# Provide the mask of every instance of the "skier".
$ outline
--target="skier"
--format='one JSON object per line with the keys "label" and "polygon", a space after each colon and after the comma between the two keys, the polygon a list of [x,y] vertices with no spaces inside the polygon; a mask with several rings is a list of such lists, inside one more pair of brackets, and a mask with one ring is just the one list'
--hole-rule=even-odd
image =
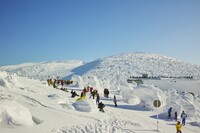
{"label": "skier", "polygon": [[177,120],[177,112],[175,112],[175,118],[174,118],[176,122]]}
{"label": "skier", "polygon": [[181,115],[182,121],[182,125],[185,125],[186,121],[187,114],[186,116],[186,114],[183,110]]}
{"label": "skier", "polygon": [[168,110],[168,116],[170,119],[171,116],[172,108],[171,106]]}
{"label": "skier", "polygon": [[117,100],[115,94],[114,97],[113,101],[115,105],[116,108],[117,106]]}
{"label": "skier", "polygon": [[177,132],[175,133],[182,133],[181,130],[181,125],[179,121],[178,121],[176,125],[176,128]]}
{"label": "skier", "polygon": [[105,106],[101,101],[98,105],[99,111],[105,112],[104,111],[104,109],[103,109]]}

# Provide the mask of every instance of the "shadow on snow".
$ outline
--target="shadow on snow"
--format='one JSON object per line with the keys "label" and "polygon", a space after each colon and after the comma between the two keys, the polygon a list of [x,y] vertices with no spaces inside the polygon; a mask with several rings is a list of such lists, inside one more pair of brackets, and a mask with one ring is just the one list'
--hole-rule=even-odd
{"label": "shadow on snow", "polygon": [[[169,118],[167,113],[160,113],[159,115],[158,113],[158,118],[159,120],[170,121],[174,121],[174,119],[173,118]],[[152,115],[154,116],[149,116],[152,118],[157,119],[157,115]]]}
{"label": "shadow on snow", "polygon": [[63,78],[64,79],[71,79],[73,75],[80,75],[80,76],[95,68],[100,64],[101,60],[99,59],[96,60],[92,62],[87,63],[83,65],[73,69],[74,70],[70,71],[74,73]]}
{"label": "shadow on snow", "polygon": [[143,111],[149,111],[151,110],[140,105],[119,105],[116,107],[115,106],[114,104],[106,104],[106,106],[113,107],[123,109],[130,110]]}

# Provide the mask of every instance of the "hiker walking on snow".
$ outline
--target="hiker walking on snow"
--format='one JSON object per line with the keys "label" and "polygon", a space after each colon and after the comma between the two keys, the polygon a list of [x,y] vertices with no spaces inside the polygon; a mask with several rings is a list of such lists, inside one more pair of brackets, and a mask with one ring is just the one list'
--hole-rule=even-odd
{"label": "hiker walking on snow", "polygon": [[168,116],[170,119],[171,116],[172,108],[171,106],[168,110]]}
{"label": "hiker walking on snow", "polygon": [[181,125],[179,121],[178,121],[176,125],[176,128],[177,132],[175,133],[182,133],[181,129]]}
{"label": "hiker walking on snow", "polygon": [[186,121],[187,114],[186,116],[186,114],[183,110],[181,114],[182,121],[182,125],[185,125]]}
{"label": "hiker walking on snow", "polygon": [[116,108],[117,106],[117,100],[115,94],[114,97],[113,101],[115,105]]}

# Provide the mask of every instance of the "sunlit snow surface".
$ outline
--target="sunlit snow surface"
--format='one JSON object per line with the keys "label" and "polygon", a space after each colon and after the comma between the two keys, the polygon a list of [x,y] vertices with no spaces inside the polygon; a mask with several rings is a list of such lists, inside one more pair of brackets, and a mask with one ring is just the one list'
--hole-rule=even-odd
{"label": "sunlit snow surface", "polygon": [[[178,118],[180,121],[180,114],[183,110],[187,113],[188,117],[186,121],[186,126],[183,127],[183,132],[194,133],[199,133],[200,127],[200,89],[200,67],[186,63],[169,57],[153,54],[135,53],[133,54],[123,54],[93,61],[89,63],[84,63],[80,61],[63,61],[40,63],[29,63],[13,66],[8,66],[0,67],[0,133],[42,133],[46,132],[51,133],[142,133],[155,133],[157,129],[157,113],[159,122],[158,128],[160,133],[168,133],[176,132],[175,126],[176,122],[172,119],[167,118],[167,111],[169,107],[173,107],[172,112],[172,118],[174,115],[174,111],[178,111]],[[100,92],[100,100],[106,105],[104,113],[99,111],[96,104],[96,99],[89,98],[90,94],[88,92],[85,100],[81,101],[75,100],[79,97],[71,98],[70,92],[73,88],[80,96],[82,89],[89,85]],[[141,76],[144,72],[151,76],[171,76],[175,77],[186,76],[194,76],[194,79],[185,79],[167,78],[159,80],[149,79],[144,81],[144,85],[128,84],[127,79],[131,76]],[[67,86],[69,93],[54,88],[47,85],[46,80],[49,77],[55,78],[58,76],[65,79],[71,79],[75,82],[71,86]],[[157,109],[153,106],[153,101],[157,99],[161,100],[161,107]],[[103,94],[104,88],[108,88],[110,92],[109,98],[105,98]],[[116,94],[118,107],[114,107],[113,98]]]}

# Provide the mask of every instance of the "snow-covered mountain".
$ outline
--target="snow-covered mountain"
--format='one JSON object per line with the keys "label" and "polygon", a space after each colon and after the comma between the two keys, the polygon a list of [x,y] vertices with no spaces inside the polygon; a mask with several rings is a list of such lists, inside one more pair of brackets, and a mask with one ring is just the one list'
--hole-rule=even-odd
{"label": "snow-covered mountain", "polygon": [[87,63],[72,70],[73,74],[66,77],[67,78],[73,78],[73,80],[78,82],[80,87],[87,86],[87,84],[91,84],[97,88],[103,88],[107,87],[111,89],[112,90],[117,90],[117,89],[122,87],[122,85],[127,86],[128,86],[127,81],[127,79],[131,76],[142,76],[142,74],[148,74],[148,76],[153,77],[161,76],[168,77],[178,77],[193,76],[195,79],[200,77],[200,67],[196,65],[194,65],[180,61],[176,59],[161,55],[154,54],[138,53],[130,53],[126,54],[122,54],[104,58],[95,60],[95,61]]}
{"label": "snow-covered mountain", "polygon": [[62,78],[65,77],[70,77],[70,75],[79,75],[81,76],[87,73],[91,74],[96,75],[101,78],[112,78],[114,75],[114,79],[118,75],[122,76],[122,75],[127,77],[134,76],[141,76],[142,74],[146,74],[156,77],[156,76],[177,77],[192,76],[195,78],[200,78],[200,66],[194,65],[169,57],[162,55],[155,54],[139,53],[126,53],[95,60],[91,62],[85,63],[82,61],[77,61],[73,60],[69,61],[54,61],[50,62],[32,63],[27,63],[16,65],[8,66],[4,66],[0,67],[0,70],[6,71],[8,72],[15,73],[21,76],[34,78],[37,79],[45,79],[49,77],[54,78],[58,76]]}
{"label": "snow-covered mountain", "polygon": [[96,74],[100,73],[102,76],[109,77],[108,73],[109,74],[125,75],[129,77],[132,76],[140,76],[143,74],[147,74],[150,76],[162,76],[171,77],[169,76],[176,77],[192,76],[199,79],[200,75],[200,66],[190,64],[176,59],[161,55],[156,54],[136,53],[130,53],[126,54],[122,54],[101,59],[96,60],[92,62],[85,64],[79,67],[72,70],[75,74],[82,75],[88,72],[89,71],[92,73],[96,73]]}
{"label": "snow-covered mountain", "polygon": [[75,68],[76,67],[80,66],[84,64],[82,61],[72,60],[68,61],[54,61],[50,62],[32,63],[26,63],[17,65],[5,66],[0,67],[1,72],[2,71],[6,71],[10,73],[15,73],[20,76],[32,78],[36,79],[45,80],[50,77],[52,78],[56,78],[57,76],[62,77],[71,74],[71,70]]}

